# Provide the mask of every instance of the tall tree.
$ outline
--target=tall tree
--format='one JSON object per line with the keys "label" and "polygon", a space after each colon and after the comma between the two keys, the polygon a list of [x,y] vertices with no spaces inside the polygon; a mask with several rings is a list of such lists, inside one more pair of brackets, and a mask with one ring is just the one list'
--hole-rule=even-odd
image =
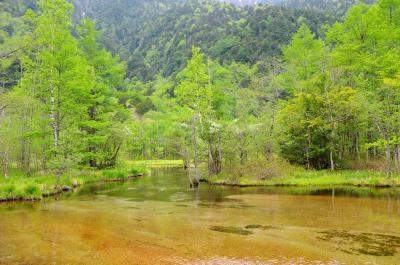
{"label": "tall tree", "polygon": [[89,20],[84,20],[78,29],[80,40],[80,46],[88,63],[93,67],[91,74],[91,79],[93,83],[89,92],[87,103],[87,118],[81,122],[81,127],[86,133],[84,139],[86,150],[81,150],[84,155],[84,159],[88,160],[90,167],[103,167],[114,166],[123,141],[122,124],[126,117],[123,106],[119,102],[117,89],[121,90],[124,84],[123,82],[126,68],[124,64],[120,63],[118,57],[114,57],[98,43],[100,32],[95,30],[95,24]]}
{"label": "tall tree", "polygon": [[26,67],[20,84],[21,89],[40,102],[41,121],[44,125],[41,135],[48,135],[48,125],[51,132],[52,148],[44,150],[56,168],[61,169],[65,167],[68,158],[73,160],[79,145],[75,140],[78,136],[77,124],[86,117],[85,114],[91,89],[94,84],[91,78],[92,68],[84,57],[78,45],[78,41],[72,35],[73,24],[72,19],[73,6],[68,1],[62,0],[52,0],[39,2],[40,14],[36,17],[32,15],[27,25],[34,25],[30,37],[29,49],[25,49],[22,65]]}
{"label": "tall tree", "polygon": [[204,61],[204,57],[200,49],[201,48],[193,47],[192,52],[192,58],[188,61],[186,66],[178,76],[179,84],[175,91],[178,98],[183,105],[188,107],[193,112],[192,121],[192,131],[194,155],[194,184],[196,187],[199,183],[198,168],[197,139],[197,133],[196,124],[199,120],[201,125],[206,123],[212,114],[211,103],[212,90],[210,84],[207,65]]}

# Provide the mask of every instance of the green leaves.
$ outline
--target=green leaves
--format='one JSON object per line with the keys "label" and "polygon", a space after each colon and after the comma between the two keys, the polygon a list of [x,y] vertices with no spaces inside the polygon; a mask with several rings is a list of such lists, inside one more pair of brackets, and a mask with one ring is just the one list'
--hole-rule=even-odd
{"label": "green leaves", "polygon": [[206,117],[211,114],[211,102],[212,92],[210,84],[210,78],[208,74],[207,66],[204,62],[203,54],[201,52],[200,48],[193,47],[192,52],[192,58],[188,61],[187,65],[183,71],[177,76],[179,83],[175,91],[176,96],[181,103],[186,106],[193,110],[196,115],[200,115]]}
{"label": "green leaves", "polygon": [[[307,23],[314,32],[319,32],[320,25],[334,21],[333,17],[320,11],[296,9],[266,5],[251,6],[244,8],[237,8],[225,3],[211,1],[167,1],[153,0],[149,1],[125,0],[114,2],[107,0],[90,1],[88,9],[80,10],[79,15],[85,12],[86,16],[95,19],[101,29],[105,30],[105,34],[101,39],[103,44],[115,54],[119,54],[129,64],[127,75],[131,80],[137,78],[143,81],[152,80],[156,75],[161,74],[165,77],[174,76],[184,68],[186,61],[190,58],[192,45],[199,47],[212,59],[227,65],[236,61],[245,64],[254,64],[258,61],[281,55],[281,47],[289,42],[291,36],[302,22]],[[82,0],[73,0],[79,2]]]}

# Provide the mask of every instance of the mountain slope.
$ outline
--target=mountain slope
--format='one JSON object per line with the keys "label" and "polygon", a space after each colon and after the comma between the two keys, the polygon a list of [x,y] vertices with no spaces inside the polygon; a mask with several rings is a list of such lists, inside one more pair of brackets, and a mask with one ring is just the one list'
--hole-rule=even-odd
{"label": "mountain slope", "polygon": [[265,3],[272,4],[279,4],[283,1],[281,0],[219,0],[227,3],[231,3],[238,6],[248,6],[262,4],[267,4]]}
{"label": "mountain slope", "polygon": [[[168,77],[180,70],[189,56],[193,45],[199,46],[211,58],[218,58],[222,63],[236,61],[252,64],[280,54],[282,46],[287,44],[293,34],[302,22],[308,24],[317,36],[323,34],[322,28],[327,24],[333,23],[356,0],[213,0],[115,0],[69,0],[74,3],[76,10],[75,16],[77,20],[83,17],[92,18],[103,31],[102,43],[115,54],[119,54],[128,64],[128,77],[132,78],[136,77],[145,80],[153,78],[158,72]],[[35,0],[4,0],[5,6],[12,14],[21,15],[27,7],[35,8]],[[254,5],[258,3],[267,3],[276,5]],[[336,12],[324,12],[320,9],[333,10]]]}
{"label": "mountain slope", "polygon": [[138,0],[121,0],[114,2],[106,0],[95,0],[85,13],[87,17],[93,18],[104,31],[102,42],[105,46],[128,62],[128,77],[138,77],[142,79],[149,79],[159,72],[167,76],[172,75],[182,67],[190,54],[192,45],[199,46],[210,58],[218,58],[223,62],[237,61],[252,64],[270,57],[280,55],[281,47],[289,41],[292,35],[303,22],[309,25],[315,33],[319,34],[321,26],[334,21],[333,17],[318,11],[298,10],[276,6],[249,6],[242,8],[229,4],[212,1],[179,1],[157,0],[144,1]]}
{"label": "mountain slope", "polygon": [[370,4],[375,2],[375,0],[219,0],[226,3],[230,3],[239,6],[249,6],[261,4],[265,4],[278,5],[287,7],[291,8],[302,9],[316,10],[326,12],[334,15],[339,17],[344,15],[349,8],[357,3],[361,1],[365,3]]}

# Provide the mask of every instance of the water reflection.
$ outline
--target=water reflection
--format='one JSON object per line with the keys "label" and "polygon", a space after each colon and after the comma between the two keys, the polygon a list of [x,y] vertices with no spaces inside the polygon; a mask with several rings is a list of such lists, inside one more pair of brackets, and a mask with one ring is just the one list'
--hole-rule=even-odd
{"label": "water reflection", "polygon": [[396,189],[375,189],[342,187],[310,188],[267,187],[261,188],[238,188],[202,185],[195,190],[189,188],[184,170],[154,170],[152,176],[123,183],[95,184],[87,186],[56,201],[52,199],[33,204],[9,204],[0,206],[0,264],[130,264],[134,263],[141,264],[395,264],[400,258],[400,191]]}

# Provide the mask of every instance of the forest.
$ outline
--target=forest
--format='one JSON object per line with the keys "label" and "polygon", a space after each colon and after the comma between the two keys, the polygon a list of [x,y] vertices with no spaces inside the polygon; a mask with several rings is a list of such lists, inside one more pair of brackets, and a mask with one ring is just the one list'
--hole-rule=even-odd
{"label": "forest", "polygon": [[[398,185],[400,166],[400,18],[400,0],[381,0],[374,3],[359,3],[344,11],[352,2],[336,1],[328,8],[310,2],[301,10],[294,0],[280,5],[266,4],[239,6],[225,2],[201,1],[150,1],[122,0],[112,4],[107,1],[26,0],[12,1],[1,2],[0,52],[0,164],[3,181],[0,194],[7,198],[20,198],[24,192],[40,196],[58,186],[63,179],[69,185],[85,182],[86,175],[111,178],[145,170],[129,166],[133,160],[182,160],[194,186],[201,180],[226,184],[261,184],[302,182],[292,177],[315,175],[317,181],[339,180],[347,184]],[[44,188],[39,186],[41,177],[50,184]],[[25,182],[24,186],[19,190],[18,182]],[[207,173],[198,171],[204,165]]]}
{"label": "forest", "polygon": [[290,265],[399,264],[400,254],[400,0],[41,0],[0,0],[0,264],[153,265]]}

